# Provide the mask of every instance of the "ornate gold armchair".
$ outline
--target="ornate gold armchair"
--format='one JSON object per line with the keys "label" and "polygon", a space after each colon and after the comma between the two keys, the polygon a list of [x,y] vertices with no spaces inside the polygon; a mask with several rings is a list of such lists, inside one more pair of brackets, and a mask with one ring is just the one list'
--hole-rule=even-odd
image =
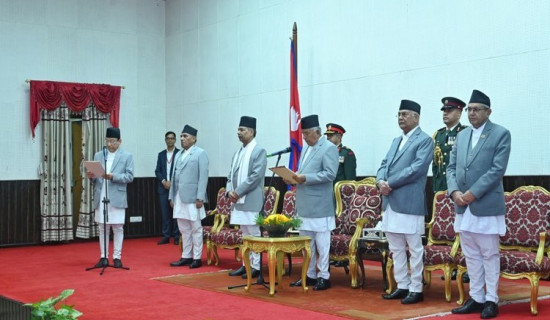
{"label": "ornate gold armchair", "polygon": [[[204,241],[206,245],[207,257],[207,264],[210,265],[211,261],[212,243],[211,236],[215,229],[227,228],[230,226],[225,222],[229,220],[220,218],[223,217],[228,217],[231,211],[231,203],[228,197],[225,196],[225,187],[223,187],[218,190],[217,197],[216,208],[212,210],[207,212],[207,216],[214,215],[214,222],[212,226],[203,226],[203,235]],[[238,256],[238,252],[236,252],[236,259]]]}
{"label": "ornate gold armchair", "polygon": [[[529,279],[531,287],[530,304],[531,314],[535,316],[538,312],[537,307],[538,290],[540,278],[550,275],[550,237],[548,239],[550,207],[550,193],[542,187],[534,186],[523,186],[509,193],[505,193],[506,205],[506,225],[507,230],[505,236],[500,237],[500,276],[509,279]],[[460,296],[458,303],[462,304],[464,300],[464,291],[462,277],[467,270],[464,256],[459,255],[457,259],[458,268],[457,280]]]}
{"label": "ornate gold armchair", "polygon": [[424,246],[424,272],[426,284],[429,287],[431,283],[431,272],[435,270],[443,270],[444,274],[445,288],[445,297],[447,302],[451,302],[451,276],[452,270],[456,268],[455,257],[459,248],[459,240],[458,235],[455,235],[454,228],[455,213],[454,204],[445,191],[441,191],[434,194],[432,220],[427,224],[428,232],[428,241],[426,246]]}
{"label": "ornate gold armchair", "polygon": [[[217,215],[219,220],[217,223],[217,228],[213,232],[211,236],[211,243],[215,261],[215,265],[219,265],[219,257],[217,252],[217,248],[232,249],[237,249],[236,255],[242,246],[242,232],[236,227],[227,226],[230,220],[231,209],[227,214],[219,212]],[[280,193],[274,187],[270,187],[268,192],[268,187],[264,187],[264,193],[266,200],[264,206],[264,211],[266,215],[269,215],[276,212]]]}
{"label": "ornate gold armchair", "polygon": [[381,197],[376,187],[374,178],[367,178],[361,181],[341,181],[335,184],[336,210],[336,228],[331,234],[330,260],[339,261],[349,261],[349,268],[351,279],[351,285],[354,289],[358,287],[357,278],[357,272],[358,268],[356,255],[358,239],[362,236],[362,231],[364,227],[374,227],[381,218]]}

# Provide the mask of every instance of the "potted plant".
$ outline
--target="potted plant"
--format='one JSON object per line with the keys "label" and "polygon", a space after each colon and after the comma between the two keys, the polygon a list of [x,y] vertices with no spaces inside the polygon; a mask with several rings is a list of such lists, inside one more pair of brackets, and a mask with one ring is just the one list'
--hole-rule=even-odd
{"label": "potted plant", "polygon": [[302,221],[298,218],[291,218],[285,215],[281,214],[272,214],[266,217],[260,214],[257,219],[256,222],[260,227],[265,229],[270,237],[284,237],[287,231],[291,228],[296,228],[300,226]]}
{"label": "potted plant", "polygon": [[56,304],[64,300],[68,297],[74,293],[74,289],[66,289],[58,296],[54,298],[51,297],[46,300],[41,300],[40,302],[32,303],[28,303],[23,306],[31,306],[31,320],[57,320],[78,319],[82,314],[81,312],[73,308],[73,306],[64,305],[60,305],[58,309],[54,308]]}

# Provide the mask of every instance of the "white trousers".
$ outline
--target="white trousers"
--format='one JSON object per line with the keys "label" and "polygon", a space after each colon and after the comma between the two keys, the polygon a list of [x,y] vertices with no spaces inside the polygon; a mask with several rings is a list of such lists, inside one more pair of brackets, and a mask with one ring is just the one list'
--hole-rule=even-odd
{"label": "white trousers", "polygon": [[178,227],[181,234],[181,239],[183,248],[182,253],[182,258],[192,258],[195,260],[199,260],[201,259],[203,244],[203,229],[201,224],[201,220],[197,219],[196,221],[185,219],[177,219]]}
{"label": "white trousers", "polygon": [[[412,292],[423,292],[423,279],[422,275],[423,271],[423,256],[424,250],[420,233],[410,234],[386,232],[386,236],[388,240],[389,248],[393,255],[394,267],[394,275],[398,289],[406,289]],[[410,276],[409,273],[409,269],[407,265],[407,247],[410,254]]]}
{"label": "white trousers", "polygon": [[330,239],[331,231],[318,232],[310,231],[304,231],[300,230],[299,234],[302,236],[310,236],[312,240],[311,243],[311,259],[308,268],[307,272],[307,276],[312,279],[323,278],[327,280],[330,279],[329,264]]}
{"label": "white trousers", "polygon": [[[108,258],[109,254],[109,232],[111,227],[114,235],[113,239],[114,241],[113,255],[113,259],[121,259],[121,254],[123,242],[124,237],[123,224],[106,224],[107,237],[105,241],[104,237],[105,233],[105,224],[101,223],[98,224],[99,232],[100,256],[103,258]],[[106,241],[107,248],[105,250],[104,245]]]}
{"label": "white trousers", "polygon": [[[240,225],[240,230],[242,231],[242,235],[244,236],[249,235],[258,237],[262,235],[260,229],[258,225]],[[250,251],[250,262],[251,268],[258,270],[260,270],[260,253],[258,253]],[[244,266],[244,262],[243,260],[243,264]]]}
{"label": "white trousers", "polygon": [[470,297],[479,303],[483,303],[487,301],[498,303],[498,289],[500,270],[499,234],[484,234],[474,233],[463,230],[460,234],[460,242],[466,261],[468,272],[470,278],[469,293]]}

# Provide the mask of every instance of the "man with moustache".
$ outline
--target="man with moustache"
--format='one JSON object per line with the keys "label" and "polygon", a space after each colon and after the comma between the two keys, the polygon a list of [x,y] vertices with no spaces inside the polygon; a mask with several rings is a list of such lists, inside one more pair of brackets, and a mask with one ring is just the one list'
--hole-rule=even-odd
{"label": "man with moustache", "polygon": [[[425,189],[427,178],[427,174],[433,150],[433,141],[419,126],[419,120],[421,107],[417,102],[402,99],[397,117],[399,126],[402,131],[402,135],[394,139],[387,154],[383,160],[377,173],[376,184],[382,196],[384,213],[381,226],[387,237],[390,249],[393,254],[395,279],[397,283],[397,288],[393,293],[381,295],[385,299],[401,299],[401,304],[411,304],[423,301],[423,284],[422,280],[423,266],[423,246],[421,237],[424,232],[424,218],[427,213],[425,198]],[[407,250],[410,254],[410,277],[407,263]]]}
{"label": "man with moustache", "polygon": [[467,109],[468,118],[472,126],[459,133],[452,151],[447,171],[448,192],[455,203],[456,215],[454,227],[456,233],[460,232],[460,246],[465,257],[470,279],[469,299],[460,307],[452,310],[453,314],[481,313],[482,320],[498,316],[498,283],[500,271],[499,236],[504,236],[506,232],[505,214],[506,210],[504,191],[502,180],[506,170],[511,150],[511,134],[507,129],[490,121],[489,117],[492,112],[490,98],[479,90],[473,90]]}
{"label": "man with moustache", "polygon": [[[312,257],[307,271],[306,286],[313,286],[314,291],[325,290],[331,287],[329,268],[329,256],[331,231],[335,228],[335,209],[333,183],[338,169],[338,151],[335,145],[323,137],[317,115],[311,115],[301,119],[302,134],[307,146],[301,153],[298,171],[292,176],[296,183],[296,215],[303,220],[299,230],[300,236],[310,236]],[[302,280],[290,283],[290,286],[302,286]],[[284,181],[289,185],[289,181]]]}
{"label": "man with moustache", "polygon": [[[242,145],[232,158],[231,168],[226,187],[228,197],[233,204],[230,220],[230,224],[239,225],[243,235],[261,236],[260,227],[255,223],[259,213],[263,208],[264,196],[265,173],[267,165],[267,157],[266,150],[256,142],[256,118],[245,116],[241,116],[237,134]],[[260,254],[250,251],[251,273],[252,278],[258,277],[260,273]],[[228,276],[241,276],[246,279],[247,277],[244,264],[238,269],[230,272]]]}
{"label": "man with moustache", "polygon": [[209,161],[206,151],[196,146],[197,136],[197,130],[189,125],[185,125],[180,136],[181,144],[183,149],[176,158],[173,176],[173,183],[171,187],[169,196],[170,202],[174,209],[173,216],[177,221],[181,237],[183,247],[181,258],[177,261],[169,263],[174,267],[187,265],[191,268],[198,268],[202,266],[201,257],[203,245],[203,229],[200,221],[206,217],[204,205],[207,196],[206,191],[208,180],[208,171]]}

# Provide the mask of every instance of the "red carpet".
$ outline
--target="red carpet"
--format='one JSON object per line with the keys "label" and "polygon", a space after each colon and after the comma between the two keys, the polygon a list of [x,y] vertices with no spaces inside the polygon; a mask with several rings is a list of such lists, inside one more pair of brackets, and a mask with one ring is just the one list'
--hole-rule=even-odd
{"label": "red carpet", "polygon": [[[219,267],[207,266],[192,270],[186,267],[174,268],[169,266],[169,262],[180,258],[179,248],[172,244],[160,246],[156,245],[157,238],[125,240],[122,260],[125,265],[131,267],[129,271],[110,268],[100,277],[99,270],[84,271],[86,267],[94,266],[99,257],[99,247],[96,241],[91,242],[29,247],[9,248],[0,249],[0,295],[22,302],[33,302],[57,295],[64,289],[73,288],[76,292],[64,302],[85,313],[80,319],[253,319],[309,319],[326,320],[343,318],[323,313],[269,302],[269,299],[261,300],[165,283],[153,280],[153,278],[182,274],[215,272],[237,267],[241,264],[233,260],[233,251],[220,250],[221,260]],[[509,305],[501,307],[498,319],[514,319],[530,316],[528,303]],[[546,319],[550,314],[550,300],[539,301],[539,319]],[[479,319],[479,314],[470,316],[446,316],[445,319]],[[365,299],[365,304],[373,303],[373,308],[379,308],[378,300]],[[349,294],[361,294],[361,290],[350,289]],[[548,281],[542,281],[541,285],[550,286]],[[297,267],[293,274],[300,272]],[[316,300],[311,300],[309,304],[314,304]],[[448,304],[451,309],[455,304]]]}

